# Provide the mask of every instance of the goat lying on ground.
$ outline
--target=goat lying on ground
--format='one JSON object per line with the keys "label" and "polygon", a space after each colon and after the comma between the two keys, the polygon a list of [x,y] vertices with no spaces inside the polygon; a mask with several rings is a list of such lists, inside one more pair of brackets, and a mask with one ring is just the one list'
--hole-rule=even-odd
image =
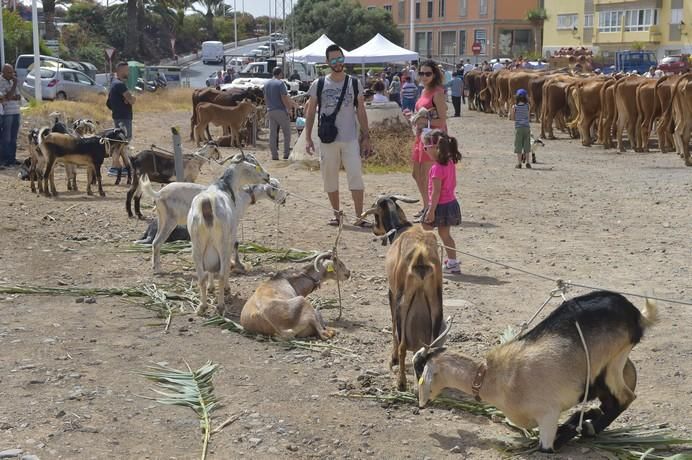
{"label": "goat lying on ground", "polygon": [[576,325],[580,325],[589,353],[590,364],[589,399],[598,398],[601,402],[600,410],[594,408],[585,413],[585,432],[593,435],[602,431],[635,400],[636,371],[628,356],[643,334],[658,319],[655,305],[647,301],[643,314],[623,296],[611,292],[597,291],[564,302],[545,319],[531,330],[507,343],[497,346],[488,353],[484,362],[478,362],[468,357],[447,352],[436,343],[421,348],[414,356],[414,369],[419,386],[418,391],[419,404],[422,408],[429,401],[435,399],[444,388],[457,389],[497,407],[516,425],[528,429],[538,426],[540,430],[540,451],[558,449],[577,434],[578,412],[558,428],[560,413],[579,403],[583,399],[587,374],[587,359]]}
{"label": "goat lying on ground", "polygon": [[[135,156],[130,158],[134,178],[126,197],[126,210],[129,217],[133,217],[131,205],[134,196],[134,202],[135,212],[139,219],[143,218],[140,209],[140,204],[142,192],[139,188],[140,176],[147,174],[149,181],[166,184],[175,180],[175,167],[173,155],[157,150],[145,150],[140,152]],[[192,154],[183,154],[184,182],[194,182],[198,176],[204,163],[220,159],[221,155],[215,142],[209,142]]]}
{"label": "goat lying on ground", "polygon": [[223,316],[224,292],[228,282],[232,251],[237,249],[237,227],[239,220],[236,204],[242,186],[254,183],[268,182],[271,178],[261,165],[251,155],[239,154],[234,158],[222,177],[196,196],[192,201],[187,220],[187,227],[191,237],[193,259],[195,264],[200,293],[201,304],[198,313],[203,314],[207,308],[207,280],[214,276],[220,277],[217,298],[217,313]]}
{"label": "goat lying on ground", "polygon": [[[98,137],[78,138],[70,134],[50,133],[43,138],[39,138],[39,147],[46,160],[46,167],[44,173],[44,193],[48,196],[58,196],[53,179],[53,169],[57,160],[67,164],[87,166],[87,194],[92,196],[91,185],[92,175],[96,176],[98,183],[99,195],[105,196],[102,186],[101,177],[101,167],[106,156],[107,150],[123,149],[126,145],[125,133],[121,130],[116,129],[105,137]],[[50,192],[47,186],[50,178]]]}
{"label": "goat lying on ground", "polygon": [[326,327],[320,312],[314,309],[305,297],[320,287],[322,282],[339,277],[340,282],[350,278],[350,272],[341,261],[335,258],[330,252],[317,255],[313,262],[299,270],[285,270],[278,273],[268,280],[261,283],[243,307],[240,318],[240,323],[246,330],[269,336],[278,336],[286,339],[296,337],[310,337],[315,336],[327,340],[335,335],[335,329]]}
{"label": "goat lying on ground", "polygon": [[[196,195],[208,187],[203,185],[192,183],[175,182],[165,186],[158,192],[153,190],[147,176],[142,176],[141,187],[143,194],[155,201],[158,218],[150,224],[142,240],[137,242],[152,243],[152,265],[155,272],[160,272],[160,249],[163,242],[174,241],[170,238],[176,233],[181,236],[187,235],[186,238],[176,238],[190,240],[189,234],[186,228],[180,228],[187,224],[187,218],[192,201]],[[242,192],[237,197],[236,214],[239,218],[243,216],[248,206],[263,198],[267,198],[279,204],[284,204],[287,194],[279,189],[280,185],[278,180],[271,178],[269,184],[250,185],[243,187]],[[243,267],[239,260],[239,256],[236,249],[234,260],[236,269],[242,271]],[[149,237],[149,241],[143,241]]]}
{"label": "goat lying on ground", "polygon": [[218,126],[229,126],[231,131],[230,133],[234,141],[238,139],[242,125],[248,117],[257,107],[247,100],[243,100],[234,107],[226,107],[207,102],[198,104],[196,110],[197,124],[195,128],[195,139],[198,144],[204,139],[204,132],[210,123]]}
{"label": "goat lying on ground", "polygon": [[376,218],[372,233],[383,237],[383,243],[390,242],[391,246],[386,255],[385,264],[389,285],[388,295],[391,313],[393,343],[390,364],[390,368],[398,362],[398,390],[406,389],[405,359],[407,350],[414,351],[431,342],[439,335],[443,327],[442,280],[442,271],[437,249],[437,240],[434,233],[425,230],[419,225],[413,225],[407,221],[404,213],[395,201],[414,203],[418,200],[396,195],[386,195],[378,198],[374,205],[362,215],[363,218],[372,214]]}

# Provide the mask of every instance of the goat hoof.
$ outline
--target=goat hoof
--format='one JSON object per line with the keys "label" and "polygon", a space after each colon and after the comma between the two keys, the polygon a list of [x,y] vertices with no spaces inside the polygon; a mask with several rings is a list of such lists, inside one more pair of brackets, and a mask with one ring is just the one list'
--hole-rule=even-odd
{"label": "goat hoof", "polygon": [[101,197],[105,197],[106,196],[105,192],[101,191],[100,190],[99,194]]}
{"label": "goat hoof", "polygon": [[553,454],[555,453],[555,451],[552,447],[550,448],[545,448],[541,446],[539,446],[538,451],[542,453]]}

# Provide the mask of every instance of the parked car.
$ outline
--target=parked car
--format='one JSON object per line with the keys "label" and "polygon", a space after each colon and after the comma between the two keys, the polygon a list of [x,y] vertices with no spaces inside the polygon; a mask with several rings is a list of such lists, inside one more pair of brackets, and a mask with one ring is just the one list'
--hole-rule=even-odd
{"label": "parked car", "polygon": [[[103,86],[98,84],[84,73],[77,71],[65,68],[56,69],[52,68],[41,68],[40,71],[42,90],[42,98],[49,100],[63,100],[67,99],[74,100],[89,94],[107,94],[107,89]],[[26,77],[20,89],[21,94],[28,99],[33,99],[35,92],[35,72],[33,69]]]}
{"label": "parked car", "polygon": [[216,86],[217,76],[217,72],[215,71],[216,72],[212,72],[206,80],[206,82],[205,82],[207,87],[214,87]]}
{"label": "parked car", "polygon": [[681,73],[686,72],[689,68],[690,64],[689,59],[689,55],[685,54],[680,55],[672,55],[664,57],[660,62],[657,68],[666,73]]}
{"label": "parked car", "polygon": [[[24,54],[19,56],[18,56],[15,62],[15,70],[17,74],[18,84],[21,85],[33,64],[34,64],[34,54]],[[63,65],[65,65],[65,61],[51,56],[40,55],[40,65],[43,66],[47,63],[53,63]]]}

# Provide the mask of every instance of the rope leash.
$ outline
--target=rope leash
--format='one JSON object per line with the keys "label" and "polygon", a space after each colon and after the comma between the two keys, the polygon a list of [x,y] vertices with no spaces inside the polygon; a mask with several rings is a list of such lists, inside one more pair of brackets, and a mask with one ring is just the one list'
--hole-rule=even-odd
{"label": "rope leash", "polygon": [[337,320],[340,320],[342,316],[342,298],[340,280],[339,266],[338,251],[338,245],[342,231],[343,227],[343,212],[339,211],[339,224],[336,238],[334,243],[333,250],[333,257],[335,268],[338,295],[339,311],[338,315]]}
{"label": "rope leash", "polygon": [[588,392],[590,381],[591,374],[590,363],[590,357],[588,348],[581,328],[578,321],[575,321],[575,325],[579,334],[585,353],[586,358],[587,374],[585,385],[584,397],[581,406],[580,412],[579,423],[576,429],[577,433],[581,434],[582,430],[584,414],[586,409],[586,404],[588,400]]}
{"label": "rope leash", "polygon": [[537,278],[556,283],[560,282],[565,286],[577,287],[592,290],[598,290],[607,291],[620,294],[625,296],[629,296],[681,305],[692,306],[692,302],[688,301],[669,299],[650,295],[646,295],[608,288],[607,287],[595,286],[569,281],[565,281],[559,278],[555,278],[533,272],[484,257],[440,244],[442,248],[453,250],[460,254],[476,259],[480,260],[505,268],[520,272]]}

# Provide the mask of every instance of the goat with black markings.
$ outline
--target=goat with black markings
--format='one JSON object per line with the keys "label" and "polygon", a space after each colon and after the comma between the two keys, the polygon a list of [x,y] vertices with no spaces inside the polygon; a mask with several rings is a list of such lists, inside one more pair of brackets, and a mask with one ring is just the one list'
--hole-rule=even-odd
{"label": "goat with black markings", "polygon": [[[587,377],[589,375],[587,400],[598,398],[601,402],[600,409],[593,408],[584,414],[583,436],[599,434],[635,400],[636,369],[628,357],[647,329],[657,321],[657,310],[655,305],[647,300],[643,314],[622,295],[604,291],[597,291],[565,301],[546,318],[528,332],[491,350],[481,362],[465,356],[449,352],[437,341],[418,350],[413,360],[418,388],[419,407],[423,407],[438,396],[444,388],[454,388],[495,406],[503,412],[513,424],[526,429],[538,427],[540,431],[540,451],[553,452],[577,435],[580,412],[575,413],[563,424],[558,427],[560,414],[583,401]],[[582,330],[591,368],[587,368],[587,356],[576,323]],[[449,327],[441,336],[447,335]]]}
{"label": "goat with black markings", "polygon": [[414,203],[418,200],[396,195],[386,195],[378,198],[374,205],[360,217],[373,215],[375,219],[373,233],[383,238],[383,245],[390,241],[391,245],[385,257],[385,264],[389,285],[388,295],[392,321],[392,333],[393,343],[390,364],[390,369],[395,363],[399,365],[397,384],[399,390],[406,390],[405,360],[407,351],[414,351],[426,344],[433,342],[439,335],[444,326],[442,296],[442,273],[435,234],[409,222],[396,201]]}
{"label": "goat with black markings", "polygon": [[[140,188],[140,176],[146,175],[151,182],[166,184],[173,182],[176,177],[174,155],[158,150],[148,149],[140,152],[135,156],[130,158],[130,163],[132,167],[134,178],[126,197],[126,210],[129,217],[133,217],[131,204],[134,197],[135,212],[139,219],[143,218],[140,209],[140,204],[142,192]],[[200,173],[202,166],[212,160],[219,160],[221,155],[216,143],[209,142],[193,153],[183,155],[183,181],[188,182],[194,182]]]}

